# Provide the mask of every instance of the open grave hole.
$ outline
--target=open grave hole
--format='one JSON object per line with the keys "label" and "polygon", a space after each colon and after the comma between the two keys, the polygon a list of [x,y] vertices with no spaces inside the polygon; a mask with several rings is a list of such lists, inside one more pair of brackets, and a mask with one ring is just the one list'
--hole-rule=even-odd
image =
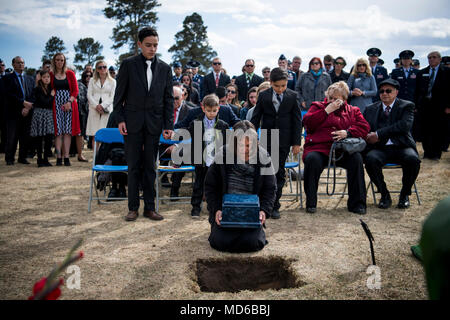
{"label": "open grave hole", "polygon": [[222,259],[198,259],[196,263],[196,269],[197,281],[201,291],[206,292],[238,292],[242,290],[252,290],[252,291],[273,289],[277,290],[285,288],[297,288],[307,284],[298,278],[291,266],[291,262],[281,257],[258,257],[234,258]]}

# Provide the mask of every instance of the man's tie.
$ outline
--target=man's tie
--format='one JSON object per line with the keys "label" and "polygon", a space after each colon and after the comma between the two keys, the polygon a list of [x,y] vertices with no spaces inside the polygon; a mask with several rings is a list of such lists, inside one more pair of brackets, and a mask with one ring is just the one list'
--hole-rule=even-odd
{"label": "man's tie", "polygon": [[251,78],[250,80],[250,75],[247,75],[246,79],[247,81],[247,87],[250,88],[250,84]]}
{"label": "man's tie", "polygon": [[430,98],[432,94],[432,90],[435,80],[435,68],[431,68],[432,70],[430,77],[430,79],[428,89],[428,95]]}
{"label": "man's tie", "polygon": [[281,96],[278,94],[276,94],[276,97],[279,103],[280,105],[281,103]]}
{"label": "man's tie", "polygon": [[216,74],[216,78],[215,83],[217,88],[219,85],[219,75],[221,74]]}
{"label": "man's tie", "polygon": [[24,99],[25,97],[25,86],[23,76],[21,73],[19,76],[19,79],[21,87],[23,94]]}
{"label": "man's tie", "polygon": [[147,79],[148,87],[148,91],[150,91],[151,84],[152,80],[152,75],[151,64],[152,64],[151,60],[148,60],[146,61],[147,65]]}
{"label": "man's tie", "polygon": [[389,117],[391,107],[390,106],[386,106],[386,108],[384,112],[385,116],[388,117]]}

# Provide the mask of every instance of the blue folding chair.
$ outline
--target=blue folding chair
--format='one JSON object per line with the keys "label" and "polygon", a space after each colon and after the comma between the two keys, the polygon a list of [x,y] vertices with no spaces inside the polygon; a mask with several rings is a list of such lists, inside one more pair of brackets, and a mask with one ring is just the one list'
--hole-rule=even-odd
{"label": "blue folding chair", "polygon": [[[90,191],[88,207],[88,212],[91,213],[91,204],[92,200],[97,200],[99,205],[101,204],[100,200],[107,200],[107,196],[100,197],[97,190],[97,186],[95,180],[95,173],[100,172],[106,172],[110,173],[117,172],[128,172],[128,165],[95,165],[97,145],[97,143],[124,143],[123,137],[120,133],[118,128],[104,128],[97,131],[95,137],[93,149],[94,153],[92,165],[92,169],[90,187]],[[93,197],[93,187],[95,187],[96,197]],[[113,198],[116,200],[125,200],[128,198]]]}
{"label": "blue folding chair", "polygon": [[[160,178],[164,175],[171,173],[182,172],[195,172],[195,167],[191,165],[177,166],[168,165],[170,166],[161,166],[160,163],[161,160],[165,160],[171,161],[172,159],[167,156],[161,159],[158,152],[157,163],[157,167],[156,174],[157,174],[155,183],[156,203],[156,211],[159,212],[159,206],[161,201],[166,200],[180,200],[187,199],[184,201],[180,201],[177,203],[190,203],[191,196],[167,197],[160,197]],[[177,141],[166,139],[165,140],[161,134],[160,139],[160,144],[173,145],[178,143],[189,144],[191,143],[191,139],[187,140]],[[192,184],[193,182],[193,175],[192,177]]]}
{"label": "blue folding chair", "polygon": [[[372,193],[375,206],[376,205],[377,205],[376,197],[376,193],[379,193],[379,190],[375,191],[374,184],[371,180],[370,180],[367,190],[368,190],[370,186]],[[389,164],[385,164],[382,169],[401,169],[402,167],[401,165],[392,163],[387,163]],[[421,205],[421,201],[420,198],[416,184],[416,182],[415,181],[413,186],[414,188],[414,193],[416,194],[417,200],[419,205]],[[395,191],[390,191],[390,193],[400,193],[400,191],[399,191],[393,190]]]}

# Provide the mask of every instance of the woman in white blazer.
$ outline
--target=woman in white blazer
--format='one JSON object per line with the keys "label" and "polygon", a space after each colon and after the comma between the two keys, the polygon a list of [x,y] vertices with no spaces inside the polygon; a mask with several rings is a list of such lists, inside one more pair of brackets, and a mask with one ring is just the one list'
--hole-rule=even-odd
{"label": "woman in white blazer", "polygon": [[89,111],[87,123],[86,134],[92,138],[99,129],[106,128],[110,113],[113,111],[113,101],[116,85],[116,81],[110,75],[108,71],[106,61],[100,60],[95,63],[95,69],[93,79],[90,80],[88,87],[88,93]]}

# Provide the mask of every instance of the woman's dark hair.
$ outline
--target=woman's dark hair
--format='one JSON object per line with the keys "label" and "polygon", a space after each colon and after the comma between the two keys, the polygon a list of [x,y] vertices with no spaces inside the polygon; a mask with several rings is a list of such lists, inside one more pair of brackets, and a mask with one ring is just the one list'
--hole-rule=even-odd
{"label": "woman's dark hair", "polygon": [[311,66],[314,61],[318,61],[320,65],[321,70],[323,67],[323,65],[321,59],[318,57],[313,57],[310,61],[308,65],[309,66],[308,71],[312,70],[311,69]]}
{"label": "woman's dark hair", "polygon": [[182,87],[186,89],[187,95],[185,98],[186,101],[190,101],[192,89],[192,87],[185,84],[182,84]]}
{"label": "woman's dark hair", "polygon": [[271,70],[270,76],[270,80],[271,82],[275,82],[281,80],[288,80],[289,77],[287,71],[284,70],[278,67]]}
{"label": "woman's dark hair", "polygon": [[41,70],[39,71],[40,79],[38,81],[38,86],[42,89],[45,94],[48,94],[48,91],[49,85],[45,85],[42,80],[42,78],[45,74],[49,74],[49,71],[45,70]]}
{"label": "woman's dark hair", "polygon": [[88,84],[86,80],[88,76],[89,75],[90,75],[91,79],[93,75],[91,74],[93,73],[87,70],[86,70],[82,73],[81,80],[82,82],[86,87]]}
{"label": "woman's dark hair", "polygon": [[336,63],[337,60],[342,60],[344,64],[343,65],[344,68],[346,65],[346,60],[342,57],[340,56],[334,59],[334,63]]}
{"label": "woman's dark hair", "polygon": [[[255,92],[256,94],[257,92],[258,87],[257,89],[257,87],[254,87],[250,88],[247,94],[247,106],[249,110],[251,108],[255,106],[250,104],[250,100],[249,98],[251,93]],[[277,81],[279,80],[274,80]]]}
{"label": "woman's dark hair", "polygon": [[154,36],[158,38],[159,38],[158,34],[156,30],[150,27],[146,27],[142,29],[141,29],[138,34],[138,38],[141,43],[145,38],[150,36]]}

